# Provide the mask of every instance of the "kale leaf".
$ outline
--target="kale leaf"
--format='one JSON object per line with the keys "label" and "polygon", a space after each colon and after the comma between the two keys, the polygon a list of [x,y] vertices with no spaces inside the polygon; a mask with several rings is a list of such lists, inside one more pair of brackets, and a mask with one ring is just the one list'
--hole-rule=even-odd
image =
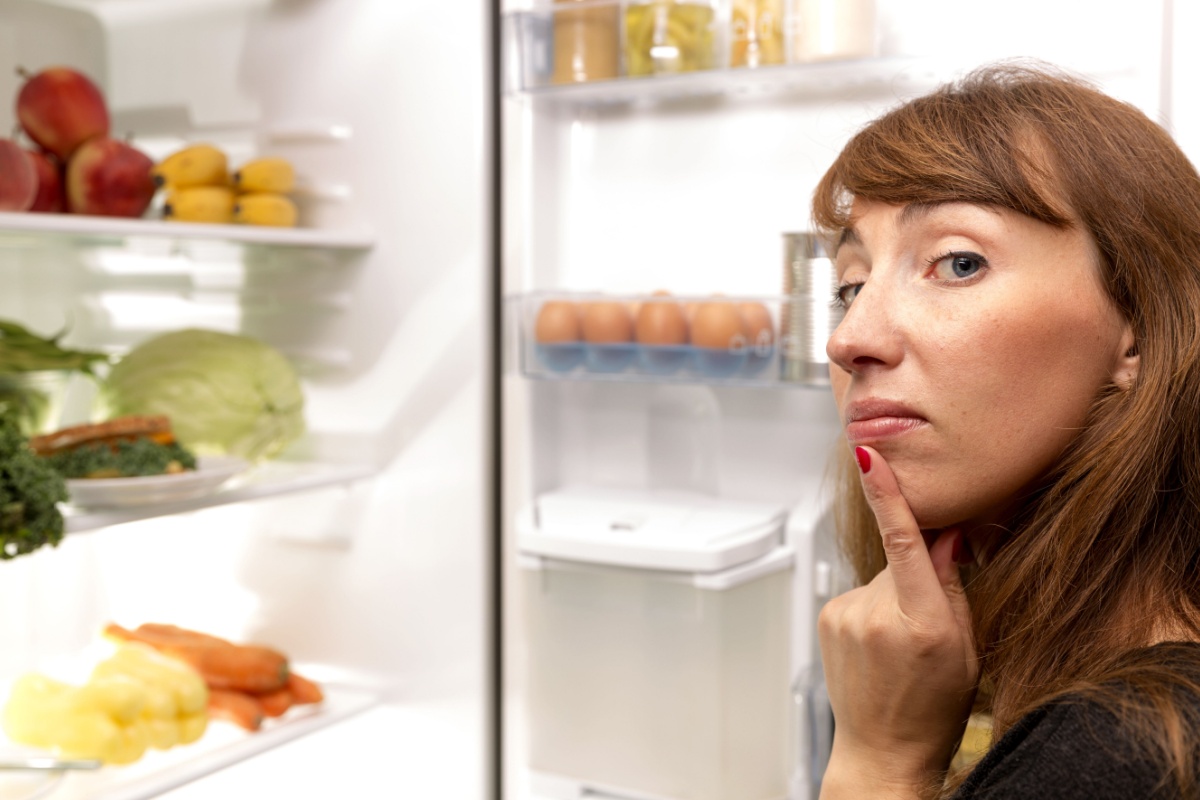
{"label": "kale leaf", "polygon": [[31,450],[10,408],[0,404],[0,560],[8,560],[34,551],[45,545],[58,546],[64,532],[64,521],[57,504],[69,498],[64,478]]}

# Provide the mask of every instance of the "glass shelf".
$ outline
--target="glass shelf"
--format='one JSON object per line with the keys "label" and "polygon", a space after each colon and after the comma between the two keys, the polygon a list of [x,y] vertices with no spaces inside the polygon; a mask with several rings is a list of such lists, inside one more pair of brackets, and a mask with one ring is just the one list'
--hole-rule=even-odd
{"label": "glass shelf", "polygon": [[0,247],[36,247],[50,236],[89,245],[108,243],[122,244],[130,240],[212,240],[248,245],[336,250],[365,250],[374,246],[374,236],[366,231],[336,231],[301,228],[169,222],[148,219],[108,217],[73,214],[17,213],[0,213]]}
{"label": "glass shelf", "polygon": [[[928,58],[898,56],[834,59],[749,67],[730,67],[719,44],[714,48],[712,69],[629,77],[618,67],[617,76],[578,82],[556,82],[554,74],[554,14],[601,14],[611,10],[614,37],[620,37],[615,15],[621,4],[610,0],[591,0],[568,7],[544,7],[508,13],[504,19],[508,74],[505,84],[508,95],[528,97],[540,103],[567,106],[594,106],[655,103],[690,98],[722,96],[732,97],[787,92],[813,98],[830,96],[849,97],[905,96],[926,91],[947,79],[944,68]],[[614,38],[613,50],[621,46]]]}
{"label": "glass shelf", "polygon": [[329,486],[342,485],[373,477],[376,472],[374,468],[362,465],[307,462],[274,461],[255,466],[213,494],[175,502],[105,508],[87,508],[63,507],[66,533],[76,533],[99,529],[123,523],[199,510],[205,508],[300,492]]}
{"label": "glass shelf", "polygon": [[824,359],[824,344],[838,317],[825,298],[632,295],[615,296],[596,293],[539,292],[507,298],[518,373],[529,379],[550,381],[575,380],[638,383],[682,383],[769,388],[827,387],[829,367]]}

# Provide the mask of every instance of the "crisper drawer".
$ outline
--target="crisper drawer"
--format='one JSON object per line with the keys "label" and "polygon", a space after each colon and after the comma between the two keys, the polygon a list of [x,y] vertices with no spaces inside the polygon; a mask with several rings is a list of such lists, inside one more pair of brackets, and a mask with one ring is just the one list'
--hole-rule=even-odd
{"label": "crisper drawer", "polygon": [[[789,773],[789,663],[790,595],[794,556],[790,549],[782,547],[722,573],[696,574],[524,557],[521,579],[529,645],[528,692],[531,767],[535,777],[544,776],[554,783],[623,796],[702,800],[775,800],[786,796]],[[562,796],[585,796],[571,791]]]}

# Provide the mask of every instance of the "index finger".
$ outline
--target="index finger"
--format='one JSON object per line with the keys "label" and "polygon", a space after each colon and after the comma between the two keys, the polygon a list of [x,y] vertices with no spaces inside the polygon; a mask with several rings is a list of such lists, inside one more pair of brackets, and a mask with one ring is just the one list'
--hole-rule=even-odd
{"label": "index finger", "polygon": [[946,603],[941,584],[918,524],[907,502],[902,495],[894,474],[885,460],[872,447],[855,447],[855,456],[860,468],[864,493],[879,525],[883,548],[896,590],[899,605],[902,612],[909,616],[919,616],[923,610]]}

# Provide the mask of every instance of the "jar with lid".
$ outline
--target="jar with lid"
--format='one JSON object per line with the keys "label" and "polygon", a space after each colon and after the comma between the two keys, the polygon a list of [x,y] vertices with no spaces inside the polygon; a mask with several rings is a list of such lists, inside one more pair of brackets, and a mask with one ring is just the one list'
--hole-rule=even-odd
{"label": "jar with lid", "polygon": [[784,63],[786,59],[784,30],[785,14],[784,0],[732,0],[732,6],[729,32],[730,67],[753,67]]}
{"label": "jar with lid", "polygon": [[805,62],[873,57],[877,52],[876,0],[789,0],[788,27],[792,61]]}
{"label": "jar with lid", "polygon": [[626,75],[638,76],[676,73],[710,69],[716,66],[715,30],[716,24],[715,0],[626,0],[624,12],[624,50]]}
{"label": "jar with lid", "polygon": [[553,67],[552,82],[556,84],[575,83],[611,79],[618,76],[620,40],[620,0],[555,0],[553,15]]}

